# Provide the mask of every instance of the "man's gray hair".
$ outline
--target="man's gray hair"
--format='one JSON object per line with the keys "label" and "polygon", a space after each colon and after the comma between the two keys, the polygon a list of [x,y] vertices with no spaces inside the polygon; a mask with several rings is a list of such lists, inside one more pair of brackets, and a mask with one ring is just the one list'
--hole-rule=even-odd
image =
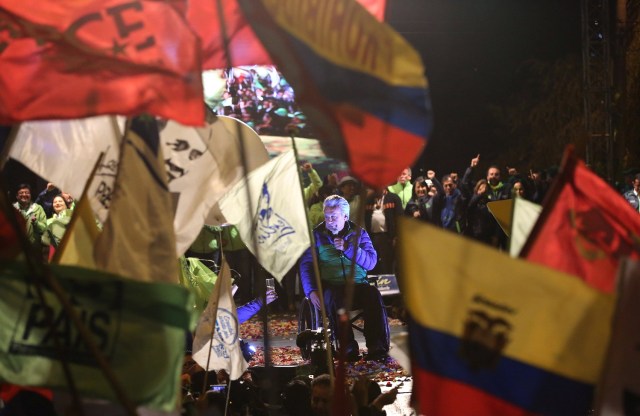
{"label": "man's gray hair", "polygon": [[349,219],[350,211],[350,206],[348,201],[344,197],[337,195],[330,195],[324,200],[323,205],[323,212],[327,208],[333,208],[338,207]]}

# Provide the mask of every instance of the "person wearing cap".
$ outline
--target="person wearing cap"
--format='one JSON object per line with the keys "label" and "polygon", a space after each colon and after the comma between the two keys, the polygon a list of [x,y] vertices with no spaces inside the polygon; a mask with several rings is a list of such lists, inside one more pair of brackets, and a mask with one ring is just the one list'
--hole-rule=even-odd
{"label": "person wearing cap", "polygon": [[359,183],[354,177],[350,176],[345,176],[340,179],[337,186],[339,195],[343,197],[348,201],[350,208],[350,218],[355,221],[362,225],[362,222],[359,217],[360,202],[360,196],[358,193],[359,187]]}
{"label": "person wearing cap", "polygon": [[634,188],[624,193],[624,197],[630,204],[634,209],[636,211],[640,212],[640,174],[636,174],[632,183],[633,187]]}
{"label": "person wearing cap", "polygon": [[387,189],[391,192],[399,196],[402,204],[402,210],[406,209],[407,204],[412,197],[413,191],[413,186],[411,182],[411,169],[407,167],[408,168],[403,169],[397,179],[397,183],[390,185]]}
{"label": "person wearing cap", "polygon": [[[323,293],[324,303],[332,333],[337,334],[338,310],[345,306],[345,285],[352,267],[354,268],[353,308],[364,310],[364,334],[368,351],[365,359],[375,361],[386,359],[390,343],[386,310],[380,293],[376,287],[369,284],[366,273],[375,267],[377,260],[377,253],[367,232],[349,219],[349,205],[346,199],[337,195],[331,195],[325,199],[323,204],[325,220],[313,230],[315,246],[306,250],[300,261],[300,278],[305,295],[318,310],[322,307],[313,267],[312,248],[316,250]],[[348,361],[354,362],[360,359],[358,342],[354,339],[352,326],[346,325],[346,334],[338,334],[338,340],[346,338],[346,342],[338,347],[344,350]]]}

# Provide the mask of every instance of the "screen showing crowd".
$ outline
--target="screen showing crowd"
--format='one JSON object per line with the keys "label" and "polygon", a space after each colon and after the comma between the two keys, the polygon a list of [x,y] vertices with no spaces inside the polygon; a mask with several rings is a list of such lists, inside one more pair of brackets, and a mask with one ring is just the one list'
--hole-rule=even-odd
{"label": "screen showing crowd", "polygon": [[216,114],[230,116],[243,121],[261,135],[280,136],[289,136],[292,128],[296,137],[313,137],[306,122],[306,117],[295,103],[293,89],[273,66],[247,66],[245,67],[234,67],[226,70],[216,71],[207,71],[203,76],[205,91],[205,98],[207,103]]}

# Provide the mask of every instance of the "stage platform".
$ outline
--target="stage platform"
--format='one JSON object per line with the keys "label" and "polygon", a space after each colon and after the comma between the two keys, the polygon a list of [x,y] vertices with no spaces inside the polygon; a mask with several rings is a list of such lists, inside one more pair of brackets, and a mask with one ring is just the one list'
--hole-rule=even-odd
{"label": "stage platform", "polygon": [[[296,344],[296,339],[298,331],[298,319],[296,313],[281,313],[269,313],[268,317],[270,338],[272,365],[280,367],[278,371],[291,377],[310,371],[310,362],[303,359]],[[412,379],[407,370],[403,369],[394,359],[390,358],[384,363],[361,361],[354,363],[347,363],[347,378],[355,378],[360,375],[365,375],[379,384],[383,392],[400,385],[398,397],[395,403],[384,408],[388,415],[400,415],[404,416],[417,414],[410,408],[409,403],[412,386]],[[240,326],[241,338],[256,348],[256,353],[250,364],[251,367],[264,367],[263,340],[263,325],[258,315]],[[392,336],[406,331],[406,327],[402,321],[390,318],[389,323]],[[366,351],[364,336],[358,331],[354,331],[357,340],[363,353]]]}

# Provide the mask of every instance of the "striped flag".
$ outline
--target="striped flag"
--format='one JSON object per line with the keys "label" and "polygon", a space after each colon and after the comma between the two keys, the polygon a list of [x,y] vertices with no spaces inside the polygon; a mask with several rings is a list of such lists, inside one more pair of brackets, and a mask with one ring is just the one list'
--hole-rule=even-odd
{"label": "striped flag", "polygon": [[425,147],[431,124],[431,113],[427,82],[419,53],[404,39],[387,25],[378,21],[354,0],[333,0],[321,1],[301,0],[284,2],[277,0],[237,0],[244,15],[275,63],[296,91],[296,97],[325,153],[334,158],[348,161],[351,171],[363,181],[373,186],[383,187],[394,181],[401,170],[412,165]]}
{"label": "striped flag", "polygon": [[409,328],[414,380],[414,393],[420,414],[527,415],[541,414],[570,415],[588,414],[594,399],[595,386],[601,375],[611,331],[610,325],[614,307],[614,296],[603,293],[568,275],[519,259],[514,259],[489,247],[444,231],[427,224],[401,218],[399,224],[403,283],[402,290],[410,316]]}

